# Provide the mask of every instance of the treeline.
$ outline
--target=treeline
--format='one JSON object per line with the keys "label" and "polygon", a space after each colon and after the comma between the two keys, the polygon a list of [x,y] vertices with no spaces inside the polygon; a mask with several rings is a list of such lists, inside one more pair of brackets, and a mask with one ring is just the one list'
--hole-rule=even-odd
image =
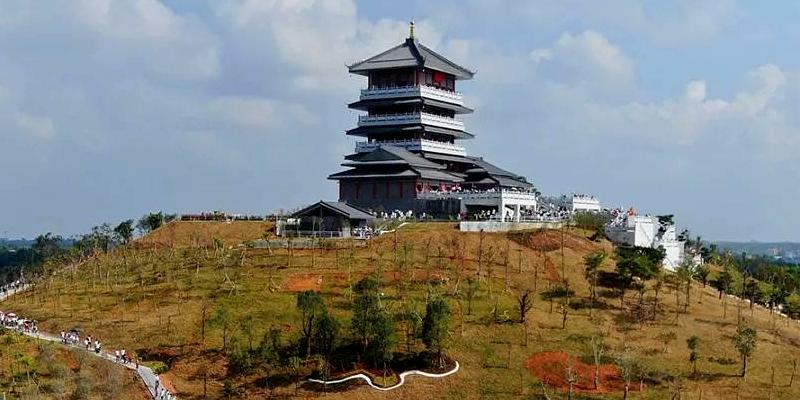
{"label": "treeline", "polygon": [[745,253],[737,257],[730,253],[722,253],[716,252],[711,254],[709,261],[715,264],[720,265],[722,269],[714,280],[710,282],[719,292],[721,296],[728,294],[734,295],[748,300],[751,309],[756,303],[774,310],[780,309],[789,316],[793,318],[800,318],[800,268],[796,265],[780,263],[765,256],[748,257]]}
{"label": "treeline", "polygon": [[[429,293],[423,312],[418,309],[417,302],[410,302],[400,310],[393,309],[391,300],[384,296],[382,284],[377,275],[369,275],[354,285],[349,306],[352,313],[348,321],[333,314],[325,300],[317,291],[306,291],[296,295],[296,308],[300,316],[298,339],[285,341],[280,327],[274,326],[262,334],[259,342],[253,343],[258,336],[253,327],[253,316],[246,315],[236,321],[226,307],[217,309],[208,320],[208,325],[218,331],[222,339],[222,349],[228,360],[229,381],[224,386],[232,386],[234,377],[257,373],[267,374],[265,382],[269,386],[270,376],[279,371],[290,372],[298,379],[300,365],[310,360],[314,367],[314,374],[326,381],[332,373],[350,372],[355,369],[382,371],[384,379],[394,367],[400,366],[405,369],[432,368],[445,368],[448,364],[444,353],[449,343],[448,330],[451,314],[449,302],[441,295]],[[418,352],[420,341],[423,350]]]}
{"label": "treeline", "polygon": [[68,238],[49,232],[36,237],[30,247],[14,248],[0,247],[0,282],[7,282],[19,279],[20,273],[34,275],[40,272],[42,265],[46,262],[58,264],[80,261],[99,252],[107,252],[117,246],[128,244],[134,237],[137,230],[142,236],[177,218],[177,214],[167,214],[160,211],[146,214],[137,220],[130,219],[124,220],[114,225],[106,223],[92,227],[88,233],[78,235]]}

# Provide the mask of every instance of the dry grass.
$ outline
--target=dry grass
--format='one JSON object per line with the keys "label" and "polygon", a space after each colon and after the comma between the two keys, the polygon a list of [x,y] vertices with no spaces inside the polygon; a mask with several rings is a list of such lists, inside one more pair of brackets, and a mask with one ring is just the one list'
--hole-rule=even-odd
{"label": "dry grass", "polygon": [[[9,300],[5,307],[39,318],[42,329],[53,331],[76,325],[99,336],[109,346],[130,348],[147,358],[164,360],[171,368],[168,377],[182,398],[202,398],[204,373],[209,377],[207,390],[211,398],[219,397],[225,376],[225,361],[218,351],[221,346],[220,333],[207,327],[205,339],[201,337],[202,315],[208,316],[217,308],[226,307],[238,318],[249,314],[256,319],[256,339],[272,325],[280,326],[291,341],[299,335],[294,293],[290,291],[292,278],[306,274],[322,277],[321,291],[335,314],[349,320],[348,287],[363,275],[383,271],[385,291],[394,307],[413,300],[423,304],[427,289],[438,291],[450,297],[454,312],[451,324],[452,345],[448,355],[462,363],[462,371],[441,381],[412,376],[404,387],[387,394],[361,386],[331,393],[327,397],[355,399],[390,398],[529,398],[542,392],[541,384],[525,369],[525,361],[533,354],[545,351],[564,351],[576,357],[586,357],[588,337],[605,336],[609,356],[626,353],[648,369],[658,381],[645,383],[643,392],[631,395],[640,399],[671,399],[678,381],[686,398],[721,398],[765,398],[771,389],[773,399],[800,399],[800,383],[787,388],[793,358],[797,357],[800,332],[796,323],[777,319],[764,310],[742,310],[743,317],[759,331],[759,342],[746,383],[734,375],[739,371],[738,359],[730,340],[737,323],[737,302],[728,301],[727,316],[723,319],[723,304],[711,289],[693,285],[689,314],[680,314],[675,322],[675,293],[666,287],[660,293],[662,308],[656,321],[639,324],[629,314],[638,297],[629,291],[623,311],[617,298],[601,298],[604,309],[570,310],[564,330],[557,300],[551,313],[550,303],[537,297],[527,331],[517,323],[491,323],[489,317],[496,305],[498,314],[518,318],[515,301],[517,288],[534,288],[541,293],[554,280],[567,279],[577,301],[589,298],[589,287],[583,275],[582,256],[593,250],[613,251],[609,243],[586,240],[587,233],[573,230],[565,234],[566,248],[547,251],[519,244],[502,234],[457,233],[454,223],[410,224],[399,231],[373,240],[367,246],[350,248],[345,240],[337,250],[245,250],[216,251],[209,247],[185,245],[180,247],[119,250],[73,270],[63,270],[39,284],[33,292]],[[461,315],[466,305],[451,296],[465,276],[476,274],[478,247],[496,262],[482,268],[482,288],[474,302],[472,315]],[[701,377],[691,378],[685,339],[694,334],[701,338]],[[240,380],[250,399],[265,395],[252,377]],[[673,330],[677,336],[664,354],[658,334]],[[277,394],[294,396],[294,386],[290,384],[276,389]],[[315,387],[301,387],[298,396],[320,395]],[[599,398],[619,398],[619,393],[593,395]],[[653,291],[645,293],[645,302],[652,302]],[[608,260],[603,268],[610,271],[614,262]],[[464,246],[454,246],[454,238]],[[775,367],[774,387],[771,367]]]}
{"label": "dry grass", "polygon": [[213,247],[215,238],[221,239],[225,246],[230,247],[266,237],[274,233],[274,223],[266,221],[232,221],[228,222],[212,221],[174,221],[165,225],[146,236],[136,241],[136,245],[144,248],[149,247],[170,248]]}

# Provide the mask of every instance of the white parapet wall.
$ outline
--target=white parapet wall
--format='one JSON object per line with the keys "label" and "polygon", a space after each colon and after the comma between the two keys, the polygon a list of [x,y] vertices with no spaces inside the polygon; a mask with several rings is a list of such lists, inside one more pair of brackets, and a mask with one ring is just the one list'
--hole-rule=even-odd
{"label": "white parapet wall", "polygon": [[478,232],[482,231],[487,232],[502,232],[520,230],[545,229],[560,229],[565,223],[558,221],[539,221],[517,222],[504,222],[493,220],[488,221],[461,221],[459,225],[460,232]]}

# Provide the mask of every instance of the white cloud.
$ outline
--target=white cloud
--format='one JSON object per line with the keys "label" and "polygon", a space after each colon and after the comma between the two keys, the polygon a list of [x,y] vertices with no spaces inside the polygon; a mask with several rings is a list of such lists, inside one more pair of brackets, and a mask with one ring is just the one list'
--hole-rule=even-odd
{"label": "white cloud", "polygon": [[315,116],[301,105],[293,104],[286,104],[273,100],[257,98],[224,97],[213,100],[209,106],[209,111],[221,121],[241,127],[256,129],[262,132],[266,132],[277,127],[289,127],[295,124],[307,125],[315,122]]}
{"label": "white cloud", "polygon": [[[343,79],[346,64],[358,61],[402,42],[408,35],[408,22],[391,19],[381,19],[374,22],[358,18],[356,3],[350,0],[275,0],[267,1],[246,0],[220,3],[216,9],[219,16],[230,23],[233,31],[239,35],[262,38],[272,45],[282,60],[295,68],[293,82],[296,88],[317,91],[324,90],[350,94],[355,86],[347,79]],[[439,43],[440,35],[427,20],[417,21],[417,35],[426,45],[436,47]]]}
{"label": "white cloud", "polygon": [[[0,34],[11,40],[21,42],[48,40],[58,44],[67,53],[62,62],[74,61],[115,70],[140,69],[173,79],[206,79],[215,77],[219,73],[220,65],[216,37],[195,17],[177,14],[158,0],[76,0],[64,2],[55,2],[44,7],[34,2],[0,2],[0,15],[13,15],[5,25],[0,19]],[[30,52],[45,51],[33,47]]]}
{"label": "white cloud", "polygon": [[697,81],[692,81],[687,84],[685,95],[685,98],[690,101],[699,102],[703,101],[706,97],[706,81],[699,81],[695,80]]}
{"label": "white cloud", "polygon": [[628,90],[633,84],[635,79],[635,70],[633,61],[623,53],[621,49],[611,43],[602,35],[593,31],[585,31],[576,35],[565,33],[549,48],[536,50],[531,53],[531,58],[535,64],[539,66],[546,77],[554,81],[566,84],[575,87],[581,87],[593,91],[609,93]]}
{"label": "white cloud", "polygon": [[788,78],[786,73],[774,65],[765,65],[748,72],[749,86],[728,99],[708,97],[705,81],[694,80],[688,83],[682,97],[670,98],[655,102],[634,101],[621,104],[603,101],[602,99],[575,95],[566,90],[553,89],[549,96],[556,101],[552,105],[555,118],[570,120],[586,133],[610,135],[621,140],[632,139],[649,141],[664,146],[688,146],[706,140],[736,143],[764,157],[793,158],[800,156],[796,151],[800,148],[800,136],[794,132],[800,131],[798,124],[792,126],[790,122],[793,111],[783,100],[786,96]]}
{"label": "white cloud", "polygon": [[53,139],[57,133],[53,122],[49,117],[43,116],[38,116],[25,113],[19,113],[16,117],[16,124],[19,129],[39,139],[48,140]]}

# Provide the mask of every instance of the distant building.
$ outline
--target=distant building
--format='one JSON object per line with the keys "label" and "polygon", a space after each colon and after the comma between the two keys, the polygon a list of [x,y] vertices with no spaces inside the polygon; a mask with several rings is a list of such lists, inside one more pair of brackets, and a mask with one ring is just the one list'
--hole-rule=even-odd
{"label": "distant building", "polygon": [[540,204],[549,206],[561,210],[571,212],[585,211],[596,212],[602,211],[602,206],[598,198],[590,195],[574,194],[569,195],[553,196],[542,197],[540,200]]}
{"label": "distant building", "polygon": [[375,217],[364,209],[342,202],[320,201],[292,214],[288,220],[279,222],[278,234],[282,236],[340,237],[351,237],[354,233],[363,232],[367,229],[368,225]]}
{"label": "distant building", "polygon": [[660,222],[658,216],[646,215],[639,215],[631,208],[629,211],[619,214],[606,228],[606,234],[611,241],[618,245],[635,246],[653,248],[664,248],[665,254],[663,264],[666,269],[674,271],[683,261],[685,242],[677,238],[675,224]]}
{"label": "distant building", "polygon": [[347,131],[347,135],[365,138],[356,143],[355,152],[345,157],[347,170],[330,175],[329,179],[339,181],[339,201],[381,212],[397,210],[445,214],[459,214],[493,210],[500,219],[520,217],[521,208],[536,208],[536,195],[531,184],[523,177],[497,167],[479,157],[468,155],[466,149],[458,142],[474,137],[455,116],[474,112],[464,105],[463,96],[455,89],[458,81],[471,79],[475,73],[453,62],[418,42],[414,35],[412,22],[410,35],[404,42],[375,56],[349,66],[349,72],[367,77],[367,88],[361,91],[359,101],[349,104],[349,108],[366,112],[358,118],[357,127]]}

